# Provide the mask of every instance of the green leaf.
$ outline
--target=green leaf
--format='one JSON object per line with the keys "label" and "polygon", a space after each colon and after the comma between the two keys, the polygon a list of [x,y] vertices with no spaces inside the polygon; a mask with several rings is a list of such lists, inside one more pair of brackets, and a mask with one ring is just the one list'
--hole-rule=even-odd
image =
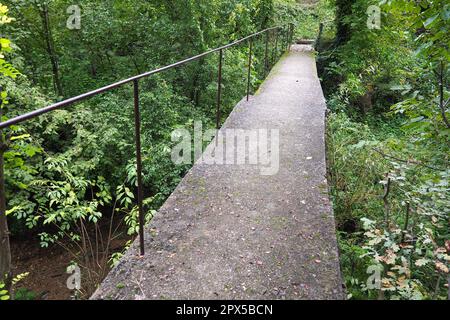
{"label": "green leaf", "polygon": [[6,216],[7,216],[13,213],[18,210],[19,210],[23,209],[19,206],[16,206],[10,209],[11,210],[6,210]]}
{"label": "green leaf", "polygon": [[415,265],[419,267],[424,266],[430,262],[430,260],[428,259],[423,258],[418,260],[415,263]]}
{"label": "green leaf", "polygon": [[12,138],[10,139],[11,141],[22,140],[30,137],[30,134],[24,134],[22,135],[10,137]]}
{"label": "green leaf", "polygon": [[0,47],[1,45],[2,49],[9,48],[11,43],[11,41],[7,39],[3,38],[0,38]]}
{"label": "green leaf", "polygon": [[436,19],[439,15],[439,13],[429,18],[424,22],[424,26],[427,27],[431,25]]}

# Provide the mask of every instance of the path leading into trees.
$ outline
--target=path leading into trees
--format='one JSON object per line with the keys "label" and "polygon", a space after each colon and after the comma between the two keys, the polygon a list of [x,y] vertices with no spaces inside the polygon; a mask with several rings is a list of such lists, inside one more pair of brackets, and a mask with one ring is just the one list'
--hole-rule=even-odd
{"label": "path leading into trees", "polygon": [[[314,56],[307,46],[294,45],[273,69],[261,88],[248,102],[244,100],[235,107],[221,130],[233,128],[244,129],[279,129],[279,173],[264,176],[256,165],[210,165],[197,163],[190,171],[157,214],[150,226],[146,230],[146,256],[139,258],[136,242],[94,295],[92,299],[342,299],[343,297],[333,214],[327,192],[324,131],[326,105],[317,75]],[[207,150],[213,150],[216,144],[213,141]]]}

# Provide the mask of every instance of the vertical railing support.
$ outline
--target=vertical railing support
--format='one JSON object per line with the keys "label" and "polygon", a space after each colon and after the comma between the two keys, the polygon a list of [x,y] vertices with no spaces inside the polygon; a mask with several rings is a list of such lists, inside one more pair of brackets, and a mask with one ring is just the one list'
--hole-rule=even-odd
{"label": "vertical railing support", "polygon": [[320,42],[322,35],[323,31],[323,27],[324,27],[323,23],[320,23],[319,26],[319,32],[316,40],[314,44],[314,49],[317,51],[319,51]]}
{"label": "vertical railing support", "polygon": [[219,52],[219,58],[218,77],[218,81],[217,100],[216,121],[216,129],[219,130],[220,126],[220,111],[221,101],[222,81],[222,76],[223,56],[223,50],[222,48]]}
{"label": "vertical railing support", "polygon": [[270,38],[271,44],[270,65],[269,64],[271,70],[271,68],[272,68],[274,60],[274,46],[273,42],[274,36],[275,31],[273,31],[271,35],[271,40]]}
{"label": "vertical railing support", "polygon": [[247,103],[249,100],[250,91],[251,81],[251,75],[252,63],[253,39],[250,39],[249,48],[248,68],[247,89]]}
{"label": "vertical railing support", "polygon": [[144,232],[145,216],[143,205],[143,193],[142,170],[142,165],[141,142],[141,122],[139,102],[139,85],[138,80],[133,80],[134,98],[134,107],[135,129],[136,160],[137,164],[137,179],[138,199],[139,221],[139,230],[140,252],[141,257],[145,254],[144,243]]}
{"label": "vertical railing support", "polygon": [[275,32],[276,35],[275,36],[276,38],[275,39],[274,52],[273,50],[272,61],[273,59],[272,65],[274,65],[275,64],[278,57],[278,41],[279,33],[279,29],[276,29]]}
{"label": "vertical railing support", "polygon": [[269,62],[268,58],[269,50],[269,41],[270,31],[269,31],[267,32],[266,33],[265,51],[265,75],[266,75],[269,69]]}
{"label": "vertical railing support", "polygon": [[293,40],[294,32],[294,25],[292,24],[289,25],[290,34],[289,43],[289,47],[288,49],[290,52],[292,44]]}
{"label": "vertical railing support", "polygon": [[289,24],[286,28],[286,51],[289,51],[290,41],[290,26]]}

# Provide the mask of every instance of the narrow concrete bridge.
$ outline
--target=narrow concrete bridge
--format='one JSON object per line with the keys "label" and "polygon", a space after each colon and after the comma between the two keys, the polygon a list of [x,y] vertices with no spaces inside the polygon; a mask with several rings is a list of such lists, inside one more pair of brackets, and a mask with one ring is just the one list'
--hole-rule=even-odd
{"label": "narrow concrete bridge", "polygon": [[[325,151],[325,102],[317,74],[314,56],[309,46],[294,45],[273,69],[259,91],[247,101],[243,100],[234,108],[220,132],[231,128],[248,130],[279,129],[279,165],[275,174],[262,176],[260,168],[252,164],[234,165],[208,164],[197,162],[160,210],[146,231],[146,256],[139,257],[138,243],[134,244],[105,280],[91,299],[344,299],[343,294],[333,213],[327,191]],[[218,141],[213,141],[205,152],[213,151]]]}

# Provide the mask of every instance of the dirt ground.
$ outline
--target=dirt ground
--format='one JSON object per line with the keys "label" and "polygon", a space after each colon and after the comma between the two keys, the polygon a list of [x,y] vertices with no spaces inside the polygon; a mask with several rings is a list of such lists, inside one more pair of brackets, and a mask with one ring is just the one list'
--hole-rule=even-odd
{"label": "dirt ground", "polygon": [[16,275],[28,272],[30,273],[24,280],[19,283],[15,289],[25,288],[33,292],[37,300],[67,300],[71,298],[72,291],[67,288],[66,281],[69,276],[66,272],[66,268],[71,263],[71,258],[70,254],[59,247],[55,246],[48,248],[40,248],[38,239],[29,239],[21,241],[12,239],[11,244],[13,270],[13,274]]}
{"label": "dirt ground", "polygon": [[[12,267],[13,275],[16,276],[27,272],[30,274],[17,284],[14,289],[16,293],[20,291],[18,299],[24,299],[22,292],[26,292],[30,293],[24,300],[68,300],[73,299],[74,292],[67,288],[67,281],[70,276],[66,271],[73,259],[72,255],[61,247],[57,245],[50,246],[49,248],[41,248],[39,244],[39,236],[30,236],[23,239],[11,238]],[[121,252],[129,238],[123,231],[121,236],[111,243],[112,252]],[[84,299],[90,296],[80,297]],[[82,281],[82,291],[84,286]]]}

